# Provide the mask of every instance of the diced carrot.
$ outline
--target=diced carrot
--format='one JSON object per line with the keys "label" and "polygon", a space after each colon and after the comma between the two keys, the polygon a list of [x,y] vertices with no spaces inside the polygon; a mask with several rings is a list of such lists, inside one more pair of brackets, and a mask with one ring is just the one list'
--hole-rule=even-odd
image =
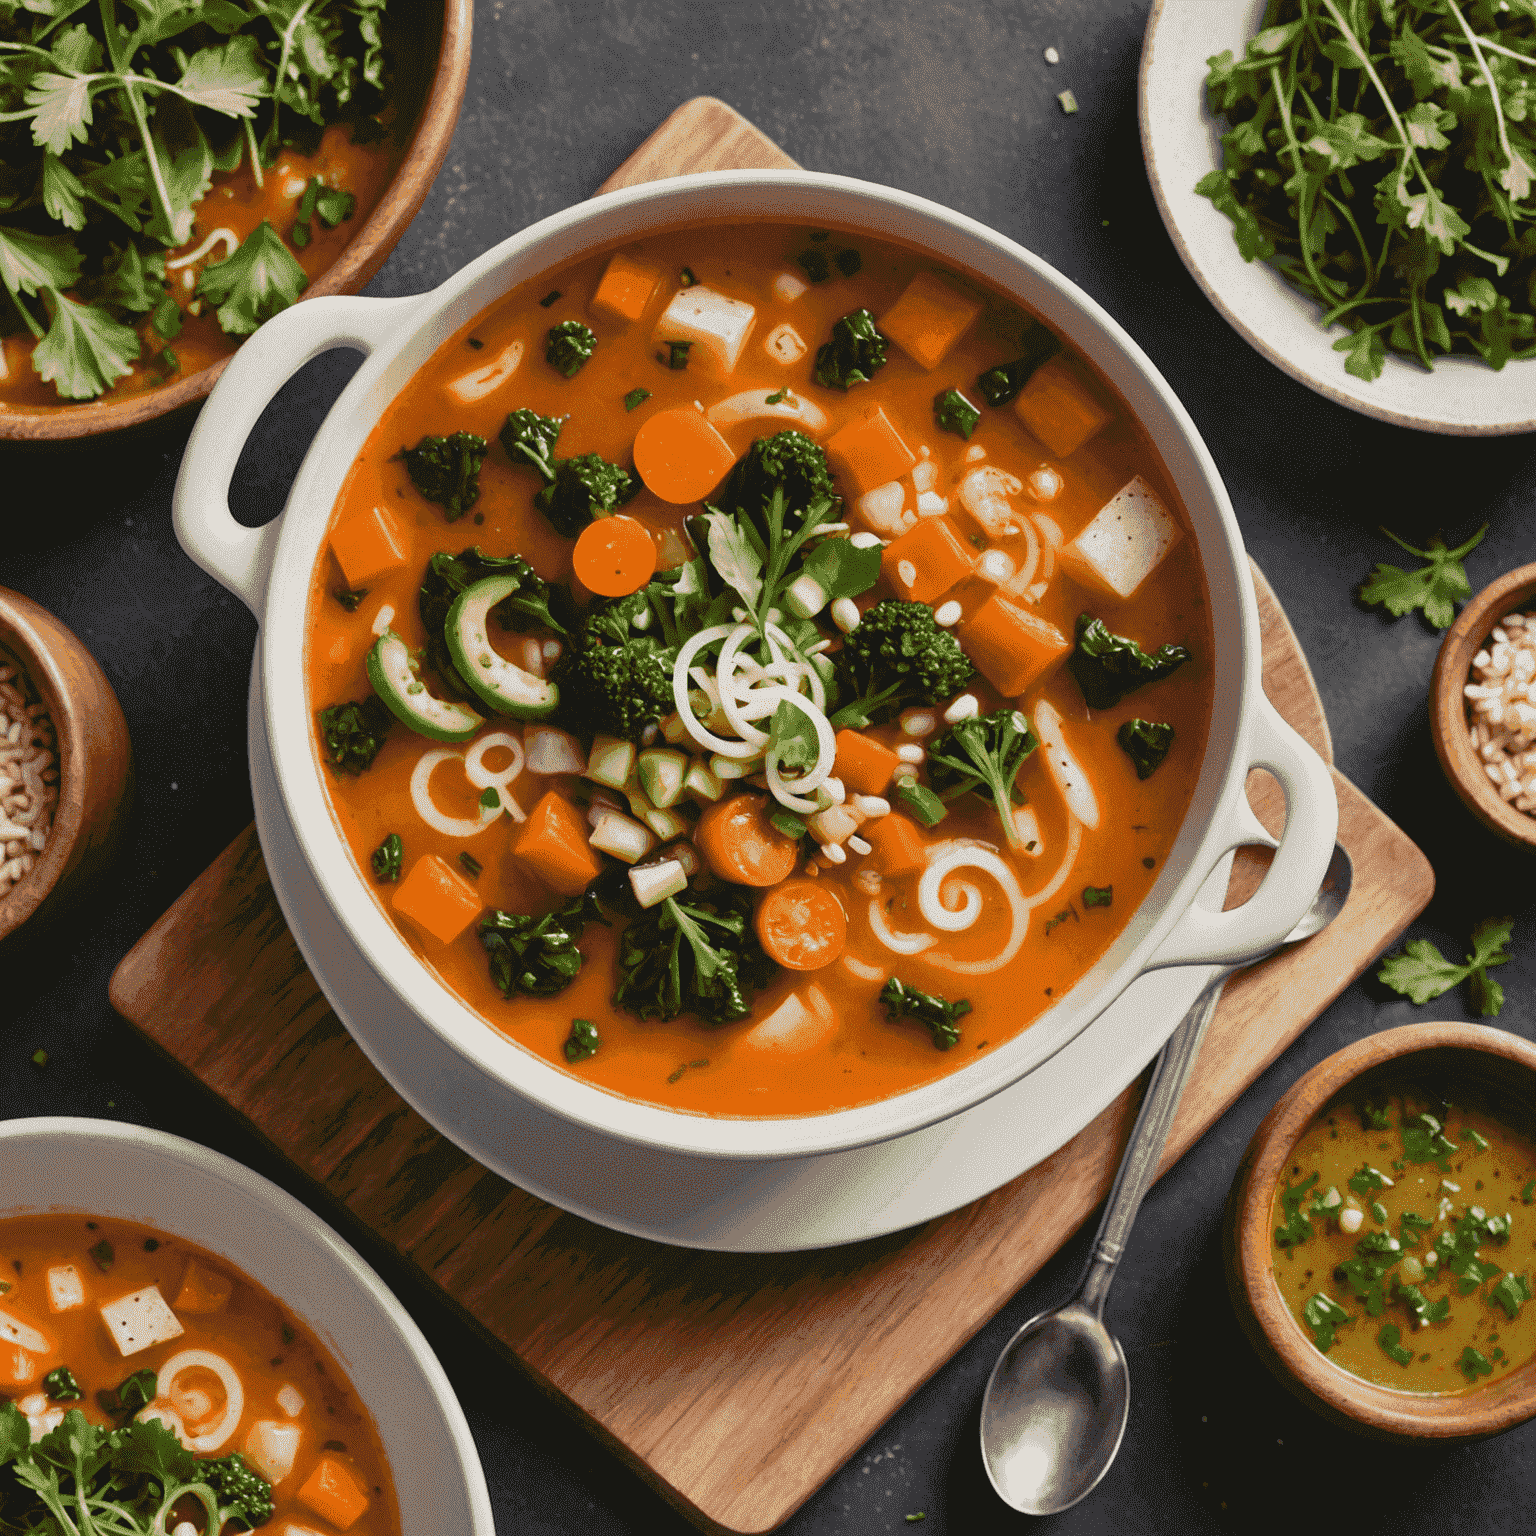
{"label": "diced carrot", "polygon": [[865,822],[860,833],[871,846],[876,869],[883,875],[894,877],[923,867],[926,863],[928,850],[920,830],[909,817],[894,812]]}
{"label": "diced carrot", "polygon": [[232,1280],[192,1259],[188,1263],[180,1289],[173,1304],[173,1310],[195,1314],[214,1313],[223,1310],[232,1292]]}
{"label": "diced carrot", "polygon": [[1027,382],[1015,401],[1015,410],[1028,430],[1056,457],[1065,458],[1073,453],[1103,428],[1111,419],[1112,413],[1104,408],[1093,395],[1073,364],[1059,355],[1041,365]]}
{"label": "diced carrot", "polygon": [[826,444],[826,453],[834,468],[844,476],[856,497],[907,474],[916,462],[915,457],[880,408],[876,407],[873,413],[842,427]]}
{"label": "diced carrot", "polygon": [[835,739],[836,751],[834,774],[850,791],[875,796],[882,796],[900,760],[895,753],[871,738],[846,728],[838,731]]}
{"label": "diced carrot", "polygon": [[1048,622],[996,593],[976,613],[959,625],[958,638],[972,661],[1002,695],[1014,698],[1068,654],[1072,647],[1070,640]]}
{"label": "diced carrot", "polygon": [[549,790],[542,797],[522,827],[513,845],[514,856],[542,881],[561,895],[578,896],[602,870],[601,860],[588,841],[588,828],[580,811],[555,790]]}
{"label": "diced carrot", "polygon": [[349,587],[356,588],[387,571],[406,564],[406,543],[392,514],[381,505],[343,520],[331,534],[330,545]]}
{"label": "diced carrot", "polygon": [[793,872],[799,852],[799,842],[774,828],[769,821],[768,801],[761,795],[739,794],[706,807],[695,828],[694,841],[713,873],[723,880],[759,888],[777,885]]}
{"label": "diced carrot", "polygon": [[573,551],[574,576],[592,593],[607,597],[622,597],[637,591],[649,581],[656,568],[657,549],[649,530],[635,519],[620,514],[595,520],[582,530]]}
{"label": "diced carrot", "polygon": [[729,444],[699,410],[690,405],[657,412],[645,421],[634,438],[633,453],[635,467],[646,487],[662,500],[674,504],[689,504],[703,499],[717,487],[736,462]]}
{"label": "diced carrot", "polygon": [[591,302],[592,308],[629,322],[639,321],[662,278],[660,271],[634,261],[622,253],[615,253],[610,260]]}
{"label": "diced carrot", "polygon": [[369,1507],[369,1501],[354,1471],[346,1464],[330,1456],[322,1456],[297,1493],[297,1499],[312,1511],[343,1531],[349,1529]]}
{"label": "diced carrot", "polygon": [[886,547],[882,556],[882,573],[904,601],[931,602],[972,574],[973,553],[954,532],[947,518],[935,517],[922,520]]}
{"label": "diced carrot", "polygon": [[800,971],[817,970],[833,962],[844,952],[847,936],[847,916],[835,892],[821,880],[801,878],[782,882],[761,899],[755,915],[755,929],[768,958],[787,968]]}
{"label": "diced carrot", "polygon": [[392,898],[391,906],[433,937],[446,944],[458,938],[480,914],[483,904],[471,884],[436,854],[428,854],[417,860],[398,885]]}
{"label": "diced carrot", "polygon": [[893,307],[879,320],[878,329],[896,343],[926,370],[934,369],[980,314],[980,305],[956,292],[935,274],[924,272],[915,277]]}

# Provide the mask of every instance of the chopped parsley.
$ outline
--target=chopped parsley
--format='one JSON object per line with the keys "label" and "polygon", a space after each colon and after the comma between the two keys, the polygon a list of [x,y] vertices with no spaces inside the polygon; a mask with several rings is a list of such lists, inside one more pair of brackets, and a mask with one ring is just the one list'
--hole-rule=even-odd
{"label": "chopped parsley", "polygon": [[1469,1343],[1455,1364],[1469,1383],[1473,1383],[1481,1376],[1491,1375],[1493,1367],[1489,1360]]}
{"label": "chopped parsley", "polygon": [[1455,604],[1469,596],[1472,590],[1461,561],[1477,547],[1487,532],[1487,523],[1465,543],[1451,551],[1440,539],[1432,540],[1426,550],[1411,545],[1383,527],[1381,532],[1407,552],[1429,563],[1409,572],[1389,563],[1378,563],[1358,592],[1363,603],[1383,606],[1396,618],[1421,608],[1427,621],[1437,629],[1447,629],[1455,619]]}
{"label": "chopped parsley", "polygon": [[1406,1366],[1412,1363],[1414,1356],[1413,1350],[1400,1345],[1401,1329],[1395,1324],[1383,1324],[1377,1335],[1377,1343],[1386,1355],[1401,1366]]}
{"label": "chopped parsley", "polygon": [[1082,897],[1084,908],[1101,907],[1109,908],[1112,904],[1113,886],[1099,887],[1088,885],[1083,888]]}
{"label": "chopped parsley", "polygon": [[1489,1299],[1503,1307],[1510,1320],[1516,1318],[1523,1303],[1532,1300],[1532,1291],[1526,1276],[1507,1273],[1490,1290]]}
{"label": "chopped parsley", "polygon": [[1300,1185],[1293,1185],[1288,1181],[1280,1196],[1284,1222],[1274,1230],[1275,1244],[1282,1248],[1294,1247],[1314,1236],[1311,1221],[1302,1208],[1308,1192],[1318,1181],[1319,1175],[1314,1171]]}
{"label": "chopped parsley", "polygon": [[590,1058],[595,1055],[601,1043],[598,1030],[589,1019],[573,1019],[570,1032],[563,1045],[563,1053],[567,1061],[572,1063]]}
{"label": "chopped parsley", "polygon": [[1434,1163],[1442,1173],[1450,1171],[1449,1155],[1459,1150],[1457,1145],[1445,1137],[1440,1121],[1426,1111],[1401,1126],[1404,1160],[1411,1163]]}
{"label": "chopped parsley", "polygon": [[1352,1320],[1350,1315],[1344,1308],[1321,1290],[1306,1302],[1303,1313],[1305,1323],[1311,1329],[1316,1347],[1325,1354],[1330,1350],[1335,1340],[1336,1327]]}
{"label": "chopped parsley", "polygon": [[403,846],[399,834],[392,832],[386,836],[378,848],[373,851],[370,861],[376,880],[380,882],[393,882],[399,880],[402,866]]}
{"label": "chopped parsley", "polygon": [[1393,1187],[1393,1181],[1371,1165],[1362,1165],[1361,1169],[1351,1175],[1348,1181],[1350,1189],[1357,1195],[1363,1197],[1372,1191]]}
{"label": "chopped parsley", "polygon": [[961,1034],[957,1021],[972,1011],[972,1004],[965,998],[951,1002],[939,996],[926,993],[903,983],[893,976],[888,979],[878,998],[891,1022],[909,1019],[922,1024],[929,1029],[935,1046],[940,1050],[948,1050],[960,1041]]}
{"label": "chopped parsley", "polygon": [[1403,953],[1386,958],[1376,976],[1379,981],[1416,1004],[1423,1004],[1467,980],[1472,1004],[1481,1016],[1498,1016],[1505,997],[1501,985],[1487,974],[1491,968],[1507,963],[1510,957],[1505,948],[1511,939],[1513,919],[1486,918],[1472,930],[1471,938],[1472,950],[1463,966],[1448,961],[1433,943],[1421,939],[1406,943]]}
{"label": "chopped parsley", "polygon": [[934,399],[934,414],[936,423],[940,429],[952,432],[969,441],[982,414],[957,390],[952,388],[939,392]]}
{"label": "chopped parsley", "polygon": [[568,379],[573,378],[593,355],[599,340],[592,330],[578,321],[571,320],[557,323],[547,332],[545,352],[546,361],[558,372]]}
{"label": "chopped parsley", "polygon": [[652,392],[645,388],[637,387],[626,394],[623,401],[626,411],[632,411],[651,396]]}

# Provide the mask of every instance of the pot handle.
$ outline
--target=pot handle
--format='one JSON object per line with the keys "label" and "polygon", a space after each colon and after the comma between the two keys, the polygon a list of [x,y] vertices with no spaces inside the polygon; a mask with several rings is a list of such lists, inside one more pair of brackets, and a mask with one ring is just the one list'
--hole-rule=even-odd
{"label": "pot handle", "polygon": [[383,299],[351,296],[318,297],[290,307],[262,325],[236,352],[204,405],[184,453],[173,498],[173,526],[188,557],[241,599],[260,620],[282,521],[281,513],[259,528],[247,528],[232,518],[227,495],[245,441],[274,395],[305,364],[325,351],[349,346],[370,354],[396,330],[404,313],[416,305],[415,297]]}
{"label": "pot handle", "polygon": [[[1338,805],[1330,770],[1319,756],[1281,717],[1265,697],[1257,712],[1248,768],[1264,768],[1274,775],[1286,797],[1286,821],[1273,862],[1253,897],[1240,907],[1221,913],[1193,904],[1148,963],[1148,970],[1195,964],[1237,966],[1258,959],[1279,945],[1310,906],[1327,870],[1337,833]],[[1248,830],[1255,820],[1244,796],[1218,858],[1237,845],[1254,841]]]}

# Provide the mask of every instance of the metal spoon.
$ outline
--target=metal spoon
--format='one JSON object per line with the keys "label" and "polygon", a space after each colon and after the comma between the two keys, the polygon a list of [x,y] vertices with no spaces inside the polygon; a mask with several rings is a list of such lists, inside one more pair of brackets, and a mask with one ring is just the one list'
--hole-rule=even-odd
{"label": "metal spoon", "polygon": [[[1129,1414],[1129,1373],[1124,1351],[1102,1321],[1105,1299],[1140,1205],[1153,1180],[1179,1102],[1226,979],[1239,967],[1229,966],[1214,975],[1162,1050],[1113,1185],[1084,1277],[1069,1301],[1028,1321],[1003,1350],[989,1378],[982,1403],[980,1437],[983,1462],[995,1490],[1008,1505],[1030,1515],[1061,1512],[1086,1496],[1108,1472],[1121,1443]],[[1337,844],[1322,885],[1310,909],[1277,949],[1315,935],[1343,910],[1352,882],[1352,864],[1345,850]]]}

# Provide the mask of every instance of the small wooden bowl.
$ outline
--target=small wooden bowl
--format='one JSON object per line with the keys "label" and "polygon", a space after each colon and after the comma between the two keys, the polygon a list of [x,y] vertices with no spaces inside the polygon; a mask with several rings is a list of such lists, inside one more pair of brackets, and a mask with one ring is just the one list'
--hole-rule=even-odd
{"label": "small wooden bowl", "polygon": [[127,725],[116,696],[96,660],[76,636],[50,613],[20,594],[0,586],[0,648],[22,666],[46,706],[54,726],[60,762],[59,798],[47,843],[32,870],[0,900],[0,945],[6,945],[30,919],[36,925],[65,908],[72,894],[82,891],[110,862],[117,849],[132,793],[132,757]]}
{"label": "small wooden bowl", "polygon": [[1285,1305],[1273,1272],[1273,1198],[1299,1137],[1326,1103],[1360,1077],[1424,1071],[1451,1081],[1475,1081],[1513,1094],[1519,1103],[1536,1103],[1536,1045],[1495,1027],[1455,1022],[1414,1024],[1369,1036],[1326,1059],[1295,1084],[1259,1125],[1239,1165],[1225,1211],[1224,1250],[1228,1288],[1240,1323],[1267,1367],[1288,1390],[1329,1421],[1378,1439],[1468,1441],[1500,1433],[1536,1416],[1536,1359],[1528,1362],[1495,1383],[1454,1394],[1415,1393],[1374,1385],[1331,1363],[1307,1337]]}
{"label": "small wooden bowl", "polygon": [[1509,613],[1524,609],[1536,595],[1536,563],[1513,570],[1481,591],[1469,602],[1443,639],[1432,676],[1430,698],[1431,732],[1437,756],[1444,773],[1464,803],[1483,824],[1507,842],[1536,851],[1536,817],[1516,809],[1498,795],[1470,741],[1464,689],[1469,680],[1473,658],[1483,646],[1495,626]]}
{"label": "small wooden bowl", "polygon": [[[442,3],[391,8],[385,27],[401,30],[386,37],[397,58],[398,102],[415,126],[402,162],[371,215],[330,266],[305,291],[303,298],[356,293],[379,271],[423,203],[447,153],[463,102],[470,60],[474,0],[447,0]],[[189,414],[211,391],[230,359],[226,357],[166,386],[121,400],[67,405],[45,411],[0,411],[0,438],[43,447],[145,427],[185,409]]]}

